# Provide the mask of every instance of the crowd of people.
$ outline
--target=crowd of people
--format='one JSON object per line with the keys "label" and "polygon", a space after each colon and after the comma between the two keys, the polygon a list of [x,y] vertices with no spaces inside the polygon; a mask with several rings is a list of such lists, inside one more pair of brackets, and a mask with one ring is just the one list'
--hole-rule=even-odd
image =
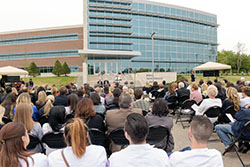
{"label": "crowd of people", "polygon": [[[159,84],[155,81],[152,86],[148,83],[142,88],[131,89],[120,84],[111,85],[99,82],[92,87],[88,84],[78,87],[72,83],[61,85],[58,90],[57,85],[47,86],[33,86],[22,84],[19,91],[12,87],[0,88],[0,127],[1,167],[24,166],[37,166],[41,167],[54,166],[108,166],[113,167],[126,166],[155,166],[159,167],[182,166],[223,166],[222,156],[216,149],[207,149],[207,143],[214,129],[225,146],[229,147],[233,140],[227,134],[237,136],[245,123],[250,120],[250,86],[243,79],[234,84],[226,80],[212,82],[200,80],[198,84],[194,82],[189,83],[187,79],[182,82],[174,82],[169,85],[164,81]],[[174,103],[178,109],[185,100],[193,100],[199,108],[192,114],[192,118],[188,134],[191,143],[190,147],[180,151],[174,152],[174,137],[171,131],[173,127],[173,116],[176,112],[168,107]],[[29,150],[29,136],[34,136],[42,141],[43,136],[52,132],[63,133],[67,147],[59,149],[51,148],[47,144],[37,145]],[[117,129],[124,129],[124,135],[129,144],[123,145],[118,145],[104,137],[98,146],[91,143],[90,129],[96,129],[107,136]],[[163,126],[170,132],[160,141],[151,146],[146,141],[150,126]],[[216,106],[221,108],[221,114],[214,118],[207,118],[204,114],[209,108]],[[223,111],[232,106],[235,112],[232,116],[236,121],[231,123]],[[240,143],[240,151],[246,153],[249,149],[249,143]],[[168,101],[172,96],[176,96],[176,101]],[[243,134],[246,138],[250,138],[250,134]]]}

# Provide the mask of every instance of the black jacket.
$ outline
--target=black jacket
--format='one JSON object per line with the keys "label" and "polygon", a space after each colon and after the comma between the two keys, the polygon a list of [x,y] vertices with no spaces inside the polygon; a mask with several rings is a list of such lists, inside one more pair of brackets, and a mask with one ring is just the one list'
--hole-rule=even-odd
{"label": "black jacket", "polygon": [[59,105],[63,106],[67,106],[67,96],[65,95],[59,95],[55,97],[54,107],[55,106],[59,106]]}

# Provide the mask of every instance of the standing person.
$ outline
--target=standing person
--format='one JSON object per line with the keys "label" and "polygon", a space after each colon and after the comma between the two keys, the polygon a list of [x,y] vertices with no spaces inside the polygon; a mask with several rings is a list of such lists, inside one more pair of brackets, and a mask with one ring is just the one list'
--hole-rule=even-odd
{"label": "standing person", "polygon": [[34,86],[34,83],[31,78],[29,81],[29,86],[32,87]]}
{"label": "standing person", "polygon": [[1,129],[0,134],[1,148],[0,155],[1,159],[0,164],[1,167],[17,167],[15,166],[23,167],[27,167],[27,166],[31,167],[35,166],[40,167],[48,167],[48,160],[46,156],[40,153],[36,153],[28,152],[26,148],[30,141],[27,131],[24,126],[23,123],[17,122],[12,122],[7,124]]}
{"label": "standing person", "polygon": [[190,125],[189,131],[188,134],[189,139],[191,142],[191,150],[186,151],[182,152],[174,152],[170,157],[170,163],[172,167],[200,167],[204,166],[223,167],[223,162],[222,157],[220,152],[214,149],[208,149],[207,146],[208,141],[212,134],[213,130],[213,126],[209,119],[203,116],[194,116]]}
{"label": "standing person", "polygon": [[128,147],[118,152],[112,154],[109,159],[111,167],[118,167],[123,166],[130,167],[134,167],[138,166],[143,167],[168,167],[170,166],[169,161],[169,159],[167,155],[163,150],[155,148],[146,143],[146,138],[148,134],[149,130],[147,122],[143,116],[137,113],[133,113],[129,115],[128,115],[125,120],[125,136],[128,140],[130,144]]}
{"label": "standing person", "polygon": [[191,77],[191,82],[195,82],[195,79],[194,72],[192,72]]}
{"label": "standing person", "polygon": [[105,150],[103,147],[94,145],[88,145],[87,138],[88,134],[87,129],[87,127],[82,119],[78,118],[73,118],[75,119],[72,119],[68,122],[67,123],[65,127],[65,140],[67,144],[67,147],[63,149],[57,150],[51,153],[48,158],[49,160],[49,167],[74,166],[95,167],[106,167],[106,165],[107,159]]}

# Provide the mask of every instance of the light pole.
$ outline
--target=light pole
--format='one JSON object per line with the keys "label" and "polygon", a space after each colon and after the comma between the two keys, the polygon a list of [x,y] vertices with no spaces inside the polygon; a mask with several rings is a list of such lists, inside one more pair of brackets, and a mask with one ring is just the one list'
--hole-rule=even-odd
{"label": "light pole", "polygon": [[152,45],[152,84],[154,81],[154,36],[156,33],[157,32],[153,32],[151,33]]}

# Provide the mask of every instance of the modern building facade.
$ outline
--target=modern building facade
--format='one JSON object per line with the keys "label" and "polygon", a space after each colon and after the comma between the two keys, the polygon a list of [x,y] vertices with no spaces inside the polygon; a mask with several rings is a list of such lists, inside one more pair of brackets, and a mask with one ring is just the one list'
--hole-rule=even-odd
{"label": "modern building facade", "polygon": [[[49,72],[57,59],[62,62],[67,61],[73,71],[84,71],[88,68],[89,73],[114,73],[125,72],[143,68],[152,70],[152,54],[154,61],[154,71],[172,71],[180,73],[191,71],[193,67],[208,61],[216,61],[217,55],[217,19],[216,15],[192,9],[172,5],[141,0],[84,0],[84,15],[83,25],[21,32],[7,33],[0,34],[0,67],[6,64],[20,67],[24,67],[27,62],[35,61],[41,70],[47,69],[41,72]],[[155,34],[153,40],[150,36],[153,31]],[[85,64],[80,61],[84,60]]]}

